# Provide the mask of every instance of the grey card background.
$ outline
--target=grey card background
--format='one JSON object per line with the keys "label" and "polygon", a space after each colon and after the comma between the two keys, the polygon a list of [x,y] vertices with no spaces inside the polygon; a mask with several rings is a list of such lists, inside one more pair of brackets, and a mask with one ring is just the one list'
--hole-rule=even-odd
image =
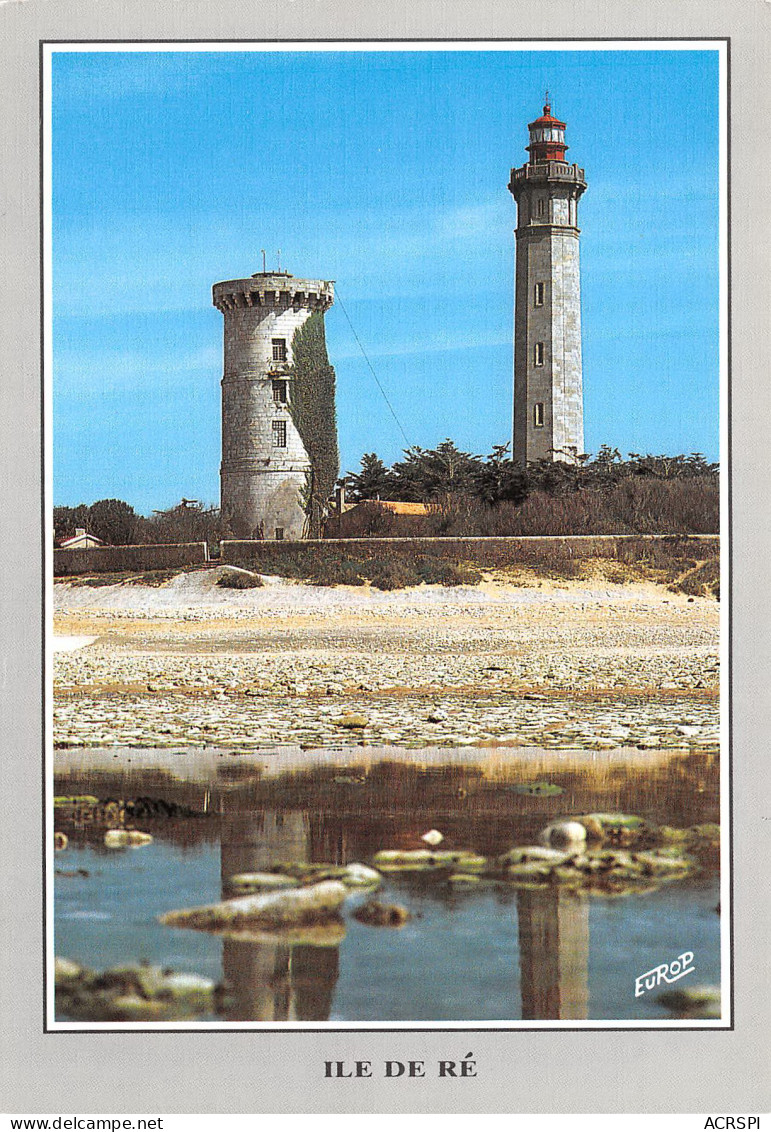
{"label": "grey card background", "polygon": [[[748,1112],[768,1111],[768,938],[767,893],[769,819],[761,811],[768,791],[770,534],[768,514],[769,312],[768,229],[769,28],[771,5],[767,0],[647,0],[646,4],[559,0],[523,5],[495,0],[358,0],[164,0],[22,0],[1,3],[0,152],[3,239],[2,370],[2,529],[3,703],[8,715],[3,731],[2,845],[4,852],[0,999],[3,1015],[0,1039],[1,1107],[5,1113],[307,1113]],[[116,1033],[43,1033],[41,890],[41,622],[38,76],[38,39],[210,39],[626,37],[731,37],[733,337],[733,563],[735,958],[735,1027],[734,1031],[560,1032]],[[479,1072],[472,1080],[324,1081],[323,1060],[335,1058],[458,1059],[471,1051]]]}

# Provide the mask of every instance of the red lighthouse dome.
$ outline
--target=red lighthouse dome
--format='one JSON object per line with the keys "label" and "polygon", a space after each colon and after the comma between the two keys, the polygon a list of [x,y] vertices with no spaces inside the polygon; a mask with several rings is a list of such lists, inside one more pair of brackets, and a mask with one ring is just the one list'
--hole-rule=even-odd
{"label": "red lighthouse dome", "polygon": [[530,164],[534,164],[549,161],[565,161],[565,153],[568,147],[565,143],[565,132],[566,124],[553,116],[547,92],[542,116],[528,124],[530,139],[530,144],[526,147],[530,154]]}

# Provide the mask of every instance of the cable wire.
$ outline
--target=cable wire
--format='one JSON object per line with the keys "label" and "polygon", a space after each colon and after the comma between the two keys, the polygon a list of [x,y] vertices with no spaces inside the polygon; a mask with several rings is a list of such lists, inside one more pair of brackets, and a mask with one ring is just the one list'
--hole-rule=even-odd
{"label": "cable wire", "polygon": [[335,298],[344,314],[354,337],[360,349],[368,367],[401,433],[408,448],[410,448],[411,444],[401,423],[374,369],[358,336],[340,296],[339,291],[336,286],[335,291]]}

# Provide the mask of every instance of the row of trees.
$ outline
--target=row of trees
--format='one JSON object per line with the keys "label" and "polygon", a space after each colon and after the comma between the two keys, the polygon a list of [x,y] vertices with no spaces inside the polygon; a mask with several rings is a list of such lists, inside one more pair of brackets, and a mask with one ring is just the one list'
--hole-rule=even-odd
{"label": "row of trees", "polygon": [[78,528],[83,528],[109,545],[124,545],[195,542],[205,541],[216,545],[221,538],[232,537],[232,533],[222,520],[218,508],[183,504],[164,512],[157,512],[148,518],[137,513],[131,505],[119,499],[103,499],[90,505],[80,504],[74,507],[59,506],[54,508],[53,515],[55,544],[73,536]]}
{"label": "row of trees", "polygon": [[[629,454],[625,460],[617,449],[604,446],[596,456],[583,455],[574,463],[542,461],[523,468],[509,458],[507,445],[496,446],[486,458],[463,452],[448,438],[435,449],[407,448],[402,459],[389,467],[374,453],[363,455],[360,470],[343,478],[349,501],[373,499],[431,503],[431,513],[422,522],[389,515],[364,516],[357,534],[452,535],[561,534],[645,532],[684,533],[715,533],[719,526],[718,464],[708,463],[700,453],[673,456]],[[53,508],[56,543],[84,528],[110,545],[206,541],[212,546],[235,535],[216,508],[188,503],[145,518],[122,500],[104,499],[93,504]],[[320,447],[326,458],[318,460],[319,478],[328,482],[335,454]],[[326,534],[336,534],[331,523]]]}
{"label": "row of trees", "polygon": [[415,446],[405,450],[403,460],[395,462],[390,468],[373,452],[362,457],[360,471],[346,475],[344,482],[349,500],[376,499],[415,502],[437,502],[449,496],[470,496],[492,507],[505,501],[519,503],[536,490],[558,497],[582,490],[608,491],[627,478],[640,477],[668,480],[706,477],[717,482],[718,465],[707,462],[702,454],[669,456],[631,453],[624,459],[618,449],[603,446],[595,457],[590,454],[582,454],[575,463],[541,460],[524,468],[509,457],[507,445],[495,446],[487,458],[460,451],[449,438],[435,449],[428,450]]}

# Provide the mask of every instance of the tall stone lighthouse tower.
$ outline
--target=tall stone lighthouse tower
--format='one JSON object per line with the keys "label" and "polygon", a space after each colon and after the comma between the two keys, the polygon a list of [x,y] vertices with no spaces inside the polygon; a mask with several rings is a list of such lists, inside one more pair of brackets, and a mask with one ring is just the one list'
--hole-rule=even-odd
{"label": "tall stone lighthouse tower", "polygon": [[541,459],[571,461],[583,451],[583,406],[580,303],[578,201],[586,188],[583,168],[566,163],[565,123],[553,117],[547,94],[542,116],[529,124],[529,162],[511,171],[509,188],[517,203],[514,356],[514,400],[513,457],[522,464]]}
{"label": "tall stone lighthouse tower", "polygon": [[299,539],[305,534],[306,514],[302,503],[311,463],[290,411],[292,396],[292,338],[313,312],[324,312],[333,304],[333,283],[329,281],[296,279],[287,272],[262,272],[249,277],[214,284],[213,303],[224,315],[224,373],[222,381],[222,431],[221,508],[235,535],[242,538]]}

